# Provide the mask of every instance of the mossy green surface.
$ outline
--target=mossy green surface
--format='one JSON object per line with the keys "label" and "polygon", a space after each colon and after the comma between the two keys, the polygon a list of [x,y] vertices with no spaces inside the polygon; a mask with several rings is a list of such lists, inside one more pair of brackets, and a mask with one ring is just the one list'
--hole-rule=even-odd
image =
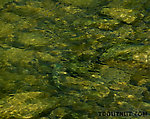
{"label": "mossy green surface", "polygon": [[150,114],[150,73],[149,75],[150,63],[150,10],[148,4],[150,4],[149,0],[124,0],[126,1],[120,0],[1,0],[0,5],[0,118],[5,119],[49,119],[101,119],[142,118],[149,118],[149,116],[142,116],[138,117],[134,116],[124,117],[114,117],[100,116],[98,112],[119,111],[131,111],[135,112],[144,111]]}

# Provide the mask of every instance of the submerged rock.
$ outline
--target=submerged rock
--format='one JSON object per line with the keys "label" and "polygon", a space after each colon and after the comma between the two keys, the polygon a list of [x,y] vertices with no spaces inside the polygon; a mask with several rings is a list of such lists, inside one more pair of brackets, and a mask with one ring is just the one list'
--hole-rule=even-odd
{"label": "submerged rock", "polygon": [[49,111],[54,108],[57,107],[58,103],[58,99],[55,97],[49,97],[49,95],[45,93],[41,92],[27,92],[25,93],[20,93],[11,95],[8,97],[4,98],[0,100],[0,108],[1,106],[0,114],[0,118],[14,118],[18,119],[19,118],[24,119],[35,118],[41,113],[46,110]]}
{"label": "submerged rock", "polygon": [[150,48],[149,41],[150,37],[149,32],[149,6],[144,4],[149,3],[148,0],[140,0],[136,1],[126,0],[41,0],[13,0],[13,2],[7,0],[3,0],[2,7],[0,7],[0,27],[0,93],[1,97],[0,102],[0,118],[12,118],[16,119],[31,118],[53,118],[76,119],[96,119],[100,118],[97,112],[106,111],[149,111],[149,82],[150,76],[149,72],[150,62]]}
{"label": "submerged rock", "polygon": [[[142,54],[144,55],[143,53],[145,53],[145,58],[144,56],[143,58],[143,62],[145,62],[145,63],[149,61],[149,52],[150,46],[146,45],[148,46],[142,45],[132,45],[124,44],[120,44],[108,49],[106,53],[103,53],[103,54],[100,59],[101,60],[107,60],[112,58],[116,59],[129,60],[140,60],[140,58]],[[142,62],[142,59],[141,60]]]}
{"label": "submerged rock", "polygon": [[12,30],[14,30],[14,26],[12,24],[6,23],[2,21],[0,21],[0,38],[11,36],[14,31]]}
{"label": "submerged rock", "polygon": [[112,18],[117,19],[121,21],[125,22],[129,24],[133,22],[134,22],[137,17],[137,13],[133,10],[131,9],[117,8],[103,8],[101,11],[101,13],[112,17]]}
{"label": "submerged rock", "polygon": [[11,64],[17,66],[17,65],[25,67],[30,67],[30,65],[31,67],[30,62],[34,62],[35,63],[33,60],[34,58],[33,54],[35,53],[32,51],[25,51],[24,49],[14,48],[14,47],[10,49],[4,51],[4,53],[2,57],[3,57],[3,61],[4,61],[6,66]]}
{"label": "submerged rock", "polygon": [[104,85],[99,82],[94,82],[86,80],[73,78],[74,77],[66,77],[66,79],[64,83],[63,81],[63,85],[66,86],[71,89],[79,91],[78,90],[82,91],[81,92],[80,96],[81,94],[84,98],[85,96],[85,100],[87,97],[87,100],[97,100],[98,98],[100,99],[106,97],[109,93],[110,92],[108,88]]}
{"label": "submerged rock", "polygon": [[18,38],[18,42],[26,46],[32,46],[36,47],[48,45],[49,44],[49,40],[42,38],[42,35],[41,35],[37,33],[32,34],[34,33],[20,33],[22,34],[18,34],[19,40]]}
{"label": "submerged rock", "polygon": [[116,82],[128,82],[130,79],[130,75],[122,70],[120,70],[116,68],[112,68],[105,66],[101,68],[100,71],[102,77],[105,78],[106,81],[105,82],[115,81]]}
{"label": "submerged rock", "polygon": [[1,0],[0,3],[0,9],[2,9],[6,3],[14,1],[15,0]]}
{"label": "submerged rock", "polygon": [[79,0],[75,0],[77,1],[71,0],[62,0],[60,1],[68,4],[72,4],[74,6],[87,7],[92,7],[97,4],[98,0],[81,0],[83,1]]}

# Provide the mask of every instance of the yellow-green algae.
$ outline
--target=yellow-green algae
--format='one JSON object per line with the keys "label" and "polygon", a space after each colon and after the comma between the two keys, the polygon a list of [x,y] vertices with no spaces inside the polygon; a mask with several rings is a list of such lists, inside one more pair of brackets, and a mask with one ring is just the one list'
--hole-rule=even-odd
{"label": "yellow-green algae", "polygon": [[36,119],[46,119],[50,118],[69,119],[101,119],[140,118],[149,118],[149,116],[141,117],[100,117],[98,112],[107,111],[145,111],[150,114],[150,76],[149,72],[150,62],[150,15],[149,0],[94,0],[9,0],[1,0],[0,3],[0,84],[0,118],[5,119]]}

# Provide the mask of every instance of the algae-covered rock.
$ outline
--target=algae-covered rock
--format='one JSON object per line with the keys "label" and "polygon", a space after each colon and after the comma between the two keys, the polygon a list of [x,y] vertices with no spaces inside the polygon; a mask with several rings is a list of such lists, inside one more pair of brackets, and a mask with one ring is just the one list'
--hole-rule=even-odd
{"label": "algae-covered rock", "polygon": [[14,1],[12,0],[0,0],[0,9],[2,9],[6,3]]}
{"label": "algae-covered rock", "polygon": [[76,90],[80,90],[82,91],[81,93],[84,97],[89,99],[90,101],[91,99],[94,100],[92,99],[102,98],[108,95],[110,91],[109,90],[107,87],[102,84],[98,82],[86,81],[87,80],[78,79],[71,77],[66,77],[66,79],[64,83],[63,81],[63,85],[68,87],[69,88]]}
{"label": "algae-covered rock", "polygon": [[72,111],[68,108],[66,107],[59,107],[57,108],[51,112],[49,117],[52,118],[63,118],[64,117]]}
{"label": "algae-covered rock", "polygon": [[42,61],[47,62],[55,63],[59,61],[59,57],[58,56],[56,60],[56,57],[53,56],[48,53],[38,52],[37,51],[36,55],[38,59]]}
{"label": "algae-covered rock", "polygon": [[[149,81],[148,81],[150,76],[149,75],[147,70],[149,66],[149,46],[147,45],[128,45],[122,44],[122,45],[114,47],[111,48],[106,51],[108,52],[103,53],[100,59],[101,61],[106,63],[109,67],[114,67],[118,69],[120,69],[125,73],[124,77],[123,75],[118,74],[123,78],[123,77],[125,78],[121,80],[123,81],[124,80],[130,81],[128,80],[131,79],[130,82],[131,84],[136,85],[147,85]],[[102,67],[101,70],[105,72],[106,69],[106,77],[108,77],[109,75],[107,76],[107,68],[104,67],[104,70]],[[117,72],[115,73],[114,72],[112,76],[115,76],[115,74],[118,79],[119,77],[117,76]],[[112,77],[108,78],[111,79],[112,79]],[[149,87],[148,85],[147,87]]]}
{"label": "algae-covered rock", "polygon": [[4,71],[1,70],[0,75],[0,82],[1,86],[0,84],[1,91],[0,89],[1,98],[2,98],[7,95],[10,94],[12,94],[16,92],[18,93],[27,91],[31,90],[29,91],[45,91],[50,93],[50,91],[52,95],[53,94],[57,92],[53,86],[49,84],[47,79],[43,79],[45,78],[41,76],[29,75],[29,71],[26,69],[24,69],[24,72],[19,74],[20,73],[15,73]]}
{"label": "algae-covered rock", "polygon": [[138,0],[136,1],[132,0],[134,1],[128,0],[123,1],[125,0],[112,0],[112,2],[108,2],[110,3],[106,6],[111,7],[120,7],[125,8],[139,10],[137,11],[143,10],[143,9],[145,6],[145,4],[146,6],[149,1],[150,0]]}
{"label": "algae-covered rock", "polygon": [[5,12],[7,13],[2,13],[1,15],[1,19],[4,21],[10,22],[11,23],[16,22],[20,20],[20,17],[19,16],[15,14],[10,12]]}
{"label": "algae-covered rock", "polygon": [[[31,30],[31,32],[34,28],[35,27],[37,26],[37,21],[34,19],[29,18],[23,19],[22,20],[20,16],[20,20],[16,23],[16,29],[19,31],[27,30]],[[18,32],[17,36],[21,36],[19,34],[21,33]],[[24,35],[26,34],[21,34]],[[18,14],[18,16],[19,16],[19,15]]]}
{"label": "algae-covered rock", "polygon": [[12,11],[16,14],[22,16],[32,17],[36,18],[51,17],[54,15],[53,12],[50,11],[42,8],[42,6],[35,4],[38,2],[33,2],[29,4],[27,2],[26,4],[28,5],[21,5],[11,4],[7,9],[10,11]]}
{"label": "algae-covered rock", "polygon": [[122,27],[118,28],[118,29],[113,31],[112,34],[116,36],[116,38],[120,39],[115,42],[121,42],[122,41],[123,42],[128,41],[132,42],[135,35],[135,33],[131,25],[123,25]]}
{"label": "algae-covered rock", "polygon": [[34,33],[22,33],[18,35],[20,36],[19,37],[18,42],[25,45],[26,46],[35,46],[33,47],[43,46],[49,44],[49,40],[48,39],[44,39],[41,34],[36,33],[32,34]]}
{"label": "algae-covered rock", "polygon": [[142,72],[138,71],[136,72],[138,73],[134,73],[131,77],[130,84],[137,86],[144,86],[149,87],[150,81],[150,74],[149,76],[148,72],[146,72],[140,71]]}
{"label": "algae-covered rock", "polygon": [[[147,0],[89,0],[14,0],[12,1],[2,0],[0,8],[0,27],[0,82],[0,96],[0,118],[8,118],[21,119],[25,118],[40,119],[54,118],[75,119],[95,119],[102,118],[97,114],[102,111],[149,111],[149,88],[150,80],[149,68],[150,64],[149,41],[150,37],[149,32],[149,7],[146,3],[150,2]],[[121,118],[119,117],[101,117],[104,118]]]}
{"label": "algae-covered rock", "polygon": [[[111,89],[116,90],[117,85],[121,85],[124,87],[121,88],[120,86],[120,89],[117,89],[118,90],[120,90],[119,92],[115,91],[113,92],[115,93],[114,96],[114,101],[112,102],[112,106],[113,105],[111,109],[113,109],[114,106],[114,110],[116,107],[116,110],[120,109],[120,111],[123,110],[129,111],[130,110],[129,107],[130,104],[130,107],[132,103],[132,107],[131,107],[132,111],[138,110],[136,111],[138,111],[144,107],[139,107],[139,103],[141,102],[142,98],[141,96],[143,92],[147,90],[146,88],[142,87],[138,87],[130,85],[126,85],[126,83],[121,84],[121,83],[116,84],[115,82],[115,86],[115,87],[114,87],[112,88],[111,86]],[[146,111],[145,109],[144,111]]]}
{"label": "algae-covered rock", "polygon": [[135,60],[139,62],[144,62],[142,63],[150,64],[150,47],[146,47],[142,49],[138,52],[133,55],[133,60]]}
{"label": "algae-covered rock", "polygon": [[134,22],[137,17],[137,13],[133,10],[131,9],[117,8],[103,8],[101,11],[101,13],[112,17],[112,18],[117,19],[121,21],[125,22],[129,24],[133,22]]}
{"label": "algae-covered rock", "polygon": [[25,51],[22,49],[14,48],[13,48],[6,50],[5,52],[4,50],[3,60],[6,64],[7,65],[11,64],[16,66],[20,65],[19,66],[27,67],[30,66],[30,63],[36,63],[36,61],[34,59],[33,53],[35,52],[29,51]]}
{"label": "algae-covered rock", "polygon": [[58,99],[55,97],[51,97],[47,94],[42,92],[27,92],[25,93],[19,93],[11,95],[5,98],[1,99],[0,104],[1,107],[0,112],[0,118],[17,118],[15,119],[22,118],[20,119],[34,118],[38,117],[38,115],[44,111],[48,111],[57,107],[58,105]]}
{"label": "algae-covered rock", "polygon": [[124,72],[124,71],[118,69],[112,68],[110,68],[106,66],[105,66],[100,69],[101,75],[102,77],[106,79],[106,82],[112,81],[119,82],[128,82],[130,79],[130,75],[129,74]]}
{"label": "algae-covered rock", "polygon": [[15,32],[12,30],[14,30],[14,26],[12,24],[6,23],[2,21],[0,21],[0,38],[4,37],[8,37],[9,36],[13,34],[11,33]]}
{"label": "algae-covered rock", "polygon": [[98,23],[96,23],[99,29],[110,30],[111,30],[115,27],[120,23],[118,20],[115,20],[111,19],[113,20],[102,19],[98,21],[96,22]]}
{"label": "algae-covered rock", "polygon": [[[96,117],[98,115],[96,114],[98,110],[101,110],[101,107],[97,106],[96,102],[102,99],[100,98],[95,99],[95,102],[92,101],[88,99],[88,96],[87,98],[81,95],[80,94],[77,90],[78,93],[74,92],[76,91],[72,91],[68,93],[71,95],[67,96],[69,95],[66,95],[60,98],[64,98],[63,99],[61,102],[62,107],[60,108],[52,111],[53,113],[50,114],[50,117],[54,117],[54,116],[56,117],[57,115],[54,115],[54,111],[56,113],[58,113],[58,117],[59,116],[63,116],[65,113],[64,118],[79,118],[83,117],[83,119],[88,117],[92,116]],[[66,108],[64,109],[64,107],[71,107],[71,110],[70,108]],[[56,111],[60,110],[60,112],[60,113]],[[78,113],[79,110],[82,113]],[[87,103],[88,101],[92,103]],[[63,114],[61,112],[63,112],[64,110],[64,112]],[[66,112],[67,110],[69,113]],[[94,111],[93,109],[94,107]]]}
{"label": "algae-covered rock", "polygon": [[120,22],[118,20],[108,19],[100,19],[91,21],[90,20],[86,21],[85,22],[84,24],[87,26],[94,26],[100,28],[98,29],[107,30],[111,30],[117,26]]}
{"label": "algae-covered rock", "polygon": [[71,0],[62,0],[59,2],[63,2],[68,4],[72,4],[74,6],[87,7],[91,7],[97,4],[98,0],[75,0],[77,1]]}
{"label": "algae-covered rock", "polygon": [[[112,58],[126,60],[131,60],[136,59],[136,55],[134,54],[138,53],[137,54],[143,51],[143,50],[146,51],[145,53],[147,52],[149,52],[149,46],[147,45],[148,46],[140,45],[133,45],[122,44],[115,46],[107,50],[107,52],[102,55],[100,60],[104,60],[103,59],[107,60]],[[145,61],[146,62],[147,62],[146,58]],[[148,54],[149,53],[147,53],[146,57]],[[137,58],[138,60],[138,55]]]}

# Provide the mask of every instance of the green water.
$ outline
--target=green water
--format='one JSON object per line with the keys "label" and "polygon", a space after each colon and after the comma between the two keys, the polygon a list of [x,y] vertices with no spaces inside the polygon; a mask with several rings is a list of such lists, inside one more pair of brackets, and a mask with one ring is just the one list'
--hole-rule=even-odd
{"label": "green water", "polygon": [[[135,119],[139,118],[144,119],[149,118],[148,113],[150,113],[150,54],[150,15],[149,0],[1,0],[0,5],[0,118],[5,119],[72,119],[118,119],[131,118]],[[132,112],[133,116],[111,116],[101,115],[101,112],[119,112]],[[141,116],[134,116],[139,113],[142,112]]]}

